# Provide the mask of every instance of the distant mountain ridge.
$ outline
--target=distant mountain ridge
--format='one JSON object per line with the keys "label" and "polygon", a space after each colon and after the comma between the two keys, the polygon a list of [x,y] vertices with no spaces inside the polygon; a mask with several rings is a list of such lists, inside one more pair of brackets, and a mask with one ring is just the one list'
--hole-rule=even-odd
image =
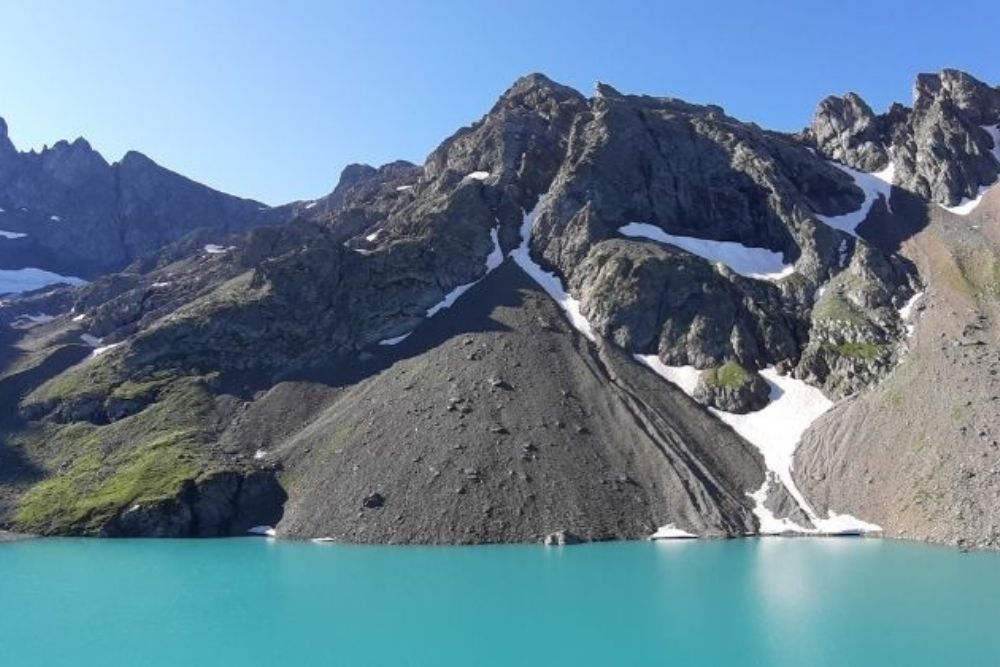
{"label": "distant mountain ridge", "polygon": [[19,152],[9,138],[6,122],[0,120],[0,229],[24,236],[0,240],[0,268],[34,267],[88,278],[123,268],[130,262],[200,228],[225,234],[242,231],[266,220],[268,208],[261,203],[220,193],[161,167],[142,154],[131,150],[120,161],[110,165],[85,139],[61,141],[38,152]]}

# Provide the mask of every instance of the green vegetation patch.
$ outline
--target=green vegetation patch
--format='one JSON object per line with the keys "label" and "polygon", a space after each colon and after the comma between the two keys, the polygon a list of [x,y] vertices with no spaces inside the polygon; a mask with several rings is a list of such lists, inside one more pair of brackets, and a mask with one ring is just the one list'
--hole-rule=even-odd
{"label": "green vegetation patch", "polygon": [[863,311],[833,289],[828,289],[827,291],[816,305],[813,312],[813,317],[815,321],[830,320],[840,321],[852,324],[861,325],[867,324],[868,320]]}
{"label": "green vegetation patch", "polygon": [[21,498],[14,522],[20,530],[45,534],[95,534],[109,520],[134,503],[146,503],[175,497],[184,483],[210,471],[212,464],[207,448],[213,437],[209,426],[215,402],[204,384],[211,378],[197,377],[168,378],[160,377],[139,383],[126,384],[123,393],[157,391],[157,401],[142,412],[109,424],[39,422],[19,434],[12,443],[35,465],[50,472],[50,476],[32,487]]}
{"label": "green vegetation patch", "polygon": [[750,373],[738,363],[734,361],[728,361],[719,367],[707,370],[703,372],[703,379],[706,385],[728,388],[737,388],[749,382],[751,378]]}
{"label": "green vegetation patch", "polygon": [[19,529],[45,534],[65,532],[69,529],[82,532],[95,532],[122,509],[132,504],[162,500],[175,496],[185,481],[192,479],[198,474],[200,467],[192,450],[193,433],[181,431],[163,436],[136,450],[122,452],[108,461],[96,449],[78,457],[64,473],[35,485],[23,498],[15,518]]}

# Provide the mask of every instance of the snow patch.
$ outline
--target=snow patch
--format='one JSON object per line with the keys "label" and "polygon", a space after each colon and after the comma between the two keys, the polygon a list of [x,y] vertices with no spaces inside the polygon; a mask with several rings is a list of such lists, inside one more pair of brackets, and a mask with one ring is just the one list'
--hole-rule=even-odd
{"label": "snow patch", "polygon": [[620,227],[618,231],[625,236],[643,238],[674,246],[714,263],[722,263],[737,273],[750,278],[775,281],[795,273],[794,265],[785,264],[782,254],[765,248],[749,247],[733,241],[720,241],[673,235],[652,224],[633,222]]}
{"label": "snow patch", "polygon": [[79,322],[83,321],[86,317],[86,315],[82,313],[80,313],[72,318],[71,322]]}
{"label": "snow patch", "polygon": [[679,539],[693,539],[698,537],[697,535],[676,527],[672,522],[661,527],[648,538],[652,540]]}
{"label": "snow patch", "polygon": [[171,282],[155,282],[151,284],[152,289],[153,288],[163,288],[167,287],[171,285]]}
{"label": "snow patch", "polygon": [[116,348],[122,344],[121,342],[105,345],[99,346],[92,350],[90,358],[97,357],[112,349]]}
{"label": "snow patch", "polygon": [[554,273],[544,271],[539,265],[532,260],[529,247],[531,232],[538,212],[545,198],[543,195],[532,211],[524,215],[521,230],[521,244],[510,253],[515,262],[553,298],[564,312],[569,320],[571,325],[591,341],[596,341],[595,336],[589,323],[581,312],[580,303],[566,292],[558,276]]}
{"label": "snow patch", "polygon": [[[942,208],[956,215],[965,216],[971,213],[979,204],[985,195],[997,182],[991,184],[982,186],[978,189],[977,194],[974,198],[964,198],[958,205],[952,206],[947,206],[941,205]],[[1000,163],[1000,126],[981,126],[981,128],[989,134],[993,142],[993,148],[991,152],[995,159]]]}
{"label": "snow patch", "polygon": [[257,449],[254,454],[253,457],[254,460],[261,460],[266,458],[267,454],[266,450],[262,449]]}
{"label": "snow patch", "polygon": [[490,177],[490,172],[486,171],[475,171],[463,177],[463,181],[476,180],[483,181]]}
{"label": "snow patch", "polygon": [[319,537],[317,538],[312,538],[310,542],[318,544],[334,543],[337,541],[335,538],[329,537]]}
{"label": "snow patch", "polygon": [[392,346],[396,345],[400,343],[408,337],[413,332],[407,332],[407,333],[391,338],[380,340],[377,345],[388,346]]}
{"label": "snow patch", "polygon": [[411,190],[414,186],[412,184],[410,185],[401,185],[396,187],[395,190],[400,192],[405,191]]}
{"label": "snow patch", "polygon": [[304,208],[307,209],[311,209],[316,206],[318,202],[316,201],[312,201],[308,203],[307,203]]}
{"label": "snow patch", "polygon": [[259,526],[254,526],[247,530],[247,534],[258,535],[268,537],[273,537],[277,534],[273,527],[265,525],[261,525]]}
{"label": "snow patch", "polygon": [[378,237],[380,234],[381,230],[377,230],[374,232],[369,234],[364,237],[366,241],[370,242],[374,242]]}
{"label": "snow patch", "polygon": [[0,294],[7,293],[20,293],[38,289],[50,285],[64,283],[72,285],[79,285],[86,284],[84,280],[77,277],[61,275],[37,268],[30,267],[19,269],[0,269]]}
{"label": "snow patch", "polygon": [[221,254],[226,253],[235,248],[235,246],[223,246],[215,244],[206,244],[203,249],[206,253],[211,254]]}
{"label": "snow patch", "polygon": [[49,219],[52,221],[56,222],[60,222],[61,220],[60,216],[55,215],[51,215]]}
{"label": "snow patch", "polygon": [[80,334],[80,339],[86,344],[92,347],[96,348],[100,346],[102,342],[102,339],[88,333]]}
{"label": "snow patch", "polygon": [[867,217],[876,200],[882,197],[890,211],[891,191],[895,168],[892,162],[884,169],[878,172],[870,173],[860,171],[836,162],[830,161],[831,165],[851,176],[855,184],[864,194],[864,200],[858,210],[837,216],[830,216],[816,215],[817,219],[829,226],[857,237],[856,229]]}
{"label": "snow patch", "polygon": [[28,236],[28,234],[24,233],[8,231],[4,230],[0,230],[0,237],[8,239],[16,239],[23,238]]}

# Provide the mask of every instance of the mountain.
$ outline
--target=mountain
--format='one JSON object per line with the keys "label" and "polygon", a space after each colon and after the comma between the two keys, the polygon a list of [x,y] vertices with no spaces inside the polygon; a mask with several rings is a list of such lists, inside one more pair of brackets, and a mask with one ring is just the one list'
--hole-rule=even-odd
{"label": "mountain", "polygon": [[61,141],[38,152],[19,152],[10,141],[6,123],[0,118],[0,231],[0,268],[7,270],[35,268],[55,273],[86,278],[123,269],[128,264],[196,230],[210,230],[214,239],[247,229],[266,220],[276,220],[263,204],[220,193],[161,167],[141,153],[130,151],[118,162],[110,164],[83,139]]}
{"label": "mountain", "polygon": [[918,77],[913,104],[877,114],[856,94],[823,99],[810,126],[799,133],[772,132],[731,117],[720,107],[623,93],[602,82],[590,98],[536,73],[517,80],[481,120],[446,139],[422,164],[351,165],[328,197],[276,207],[217,241],[195,234],[138,255],[118,273],[13,299],[0,309],[6,328],[0,377],[0,527],[47,534],[220,535],[273,526],[278,535],[370,542],[480,542],[801,533],[872,533],[986,547],[1000,547],[997,461],[997,263],[1000,159],[1000,91],[962,72],[947,70]]}

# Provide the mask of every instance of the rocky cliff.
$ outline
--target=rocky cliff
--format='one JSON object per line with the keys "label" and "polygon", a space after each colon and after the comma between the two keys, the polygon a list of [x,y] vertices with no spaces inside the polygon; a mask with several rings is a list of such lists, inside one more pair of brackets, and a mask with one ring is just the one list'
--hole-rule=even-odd
{"label": "rocky cliff", "polygon": [[[918,77],[913,108],[897,105],[879,115],[854,93],[822,101],[810,126],[798,134],[773,133],[731,117],[718,107],[622,93],[602,83],[590,98],[535,73],[517,81],[481,120],[449,137],[421,165],[349,166],[330,196],[267,210],[190,186],[191,201],[168,197],[179,212],[144,203],[151,221],[181,216],[183,236],[140,242],[120,233],[122,270],[75,288],[56,288],[10,301],[0,311],[7,327],[0,387],[4,435],[0,450],[0,526],[47,533],[195,535],[237,533],[261,523],[283,535],[378,542],[471,542],[802,533],[876,532],[996,545],[966,522],[953,531],[939,530],[952,501],[941,500],[916,523],[903,484],[927,461],[895,454],[890,420],[880,427],[862,411],[914,367],[913,309],[952,275],[915,250],[933,233],[963,267],[973,246],[957,244],[971,219],[983,240],[974,253],[977,281],[992,281],[989,188],[1000,174],[1000,92],[966,74],[948,70]],[[109,168],[117,180],[146,165],[129,201],[153,201],[180,178],[129,158]],[[79,202],[105,185],[81,180],[93,151],[75,144],[58,148]],[[992,482],[964,498],[966,516],[997,517]],[[227,211],[213,232],[200,232],[206,201]],[[0,144],[0,183],[6,182],[3,154],[23,165],[55,160],[14,153]],[[989,312],[996,294],[984,287],[973,296],[978,312]],[[988,356],[996,340],[980,335],[975,349]],[[899,415],[911,425],[930,417],[927,410]],[[895,461],[907,471],[891,474],[877,463]],[[958,370],[942,361],[937,383]],[[937,361],[952,348],[927,351]],[[59,169],[36,167],[51,180]],[[37,184],[39,200],[54,186]]]}

